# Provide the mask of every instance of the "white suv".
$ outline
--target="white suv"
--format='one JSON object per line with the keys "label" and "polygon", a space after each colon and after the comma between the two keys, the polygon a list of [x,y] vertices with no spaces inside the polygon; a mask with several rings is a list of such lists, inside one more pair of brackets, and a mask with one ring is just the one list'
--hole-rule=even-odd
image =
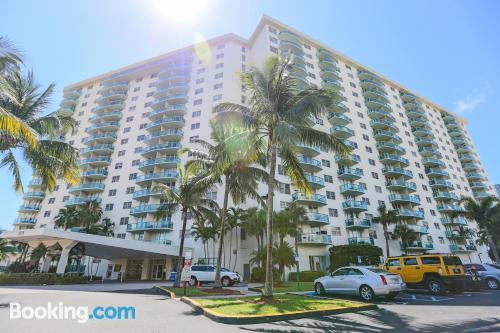
{"label": "white suv", "polygon": [[[191,278],[189,284],[192,286],[196,285],[199,280],[200,283],[211,282],[211,283],[215,282],[216,267],[212,265],[196,264],[191,267]],[[240,275],[225,268],[221,268],[221,282],[224,287],[230,286],[241,281]]]}

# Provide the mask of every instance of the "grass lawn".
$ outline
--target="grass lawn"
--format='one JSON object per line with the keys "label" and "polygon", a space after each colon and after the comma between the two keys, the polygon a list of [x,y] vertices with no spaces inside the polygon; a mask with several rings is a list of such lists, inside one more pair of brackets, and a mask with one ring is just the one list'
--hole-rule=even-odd
{"label": "grass lawn", "polygon": [[296,295],[275,295],[274,299],[279,302],[272,304],[255,303],[260,297],[255,297],[217,298],[201,298],[195,299],[197,303],[206,310],[208,310],[217,315],[224,316],[265,316],[306,312],[314,311],[335,310],[341,310],[351,308],[363,307],[367,305],[366,303],[337,299],[325,299]]}
{"label": "grass lawn", "polygon": [[[314,287],[313,282],[300,282],[300,290],[297,289],[297,283],[295,282],[289,281],[287,282],[283,282],[273,287],[273,292],[276,293],[288,292],[303,291],[313,291]],[[262,287],[258,287],[258,289],[263,289],[263,285]]]}

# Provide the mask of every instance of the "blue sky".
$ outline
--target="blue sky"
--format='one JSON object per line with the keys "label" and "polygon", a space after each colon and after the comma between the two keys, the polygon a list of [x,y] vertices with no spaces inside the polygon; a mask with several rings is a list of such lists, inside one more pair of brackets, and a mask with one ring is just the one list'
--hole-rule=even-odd
{"label": "blue sky", "polygon": [[[492,182],[500,184],[500,156],[499,152],[500,96],[500,1],[433,0],[403,1],[366,0],[322,1],[263,1],[212,0],[202,5],[197,5],[195,0],[154,1],[140,0],[33,1],[3,0],[0,24],[0,35],[9,37],[24,52],[27,65],[34,69],[38,82],[44,86],[52,82],[58,86],[53,99],[53,108],[57,107],[64,86],[74,82],[191,44],[197,33],[209,38],[230,32],[249,37],[263,13],[269,15],[315,38],[416,91],[447,108],[458,112],[470,121],[469,128]],[[22,203],[21,196],[12,190],[12,180],[6,169],[0,169],[0,229],[10,229],[18,206]],[[198,18],[185,18],[186,10],[169,10],[173,5],[199,9]],[[30,179],[30,170],[24,169],[25,183]]]}

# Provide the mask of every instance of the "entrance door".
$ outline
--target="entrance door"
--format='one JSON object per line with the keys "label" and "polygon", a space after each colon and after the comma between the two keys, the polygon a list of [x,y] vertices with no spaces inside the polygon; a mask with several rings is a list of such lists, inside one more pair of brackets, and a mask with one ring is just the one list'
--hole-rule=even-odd
{"label": "entrance door", "polygon": [[162,264],[155,264],[152,266],[152,270],[151,279],[156,280],[161,280],[163,277],[164,265]]}
{"label": "entrance door", "polygon": [[250,264],[244,264],[243,267],[243,278],[246,282],[247,281],[250,279]]}
{"label": "entrance door", "polygon": [[141,278],[143,266],[143,260],[136,260],[130,259],[127,261],[126,274],[126,280],[140,280]]}
{"label": "entrance door", "polygon": [[108,264],[106,274],[106,279],[111,279],[113,269],[113,265],[112,264]]}

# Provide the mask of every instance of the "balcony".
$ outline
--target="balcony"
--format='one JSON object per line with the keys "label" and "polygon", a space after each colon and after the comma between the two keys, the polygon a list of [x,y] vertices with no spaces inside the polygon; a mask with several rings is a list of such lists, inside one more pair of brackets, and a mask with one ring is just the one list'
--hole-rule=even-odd
{"label": "balcony", "polygon": [[313,189],[318,189],[324,187],[324,179],[320,177],[313,175],[306,175],[306,179]]}
{"label": "balcony", "polygon": [[419,127],[415,127],[417,128],[412,128],[412,131],[415,136],[434,136],[431,130],[425,128]]}
{"label": "balcony", "polygon": [[342,90],[344,89],[339,81],[337,80],[327,79],[329,80],[323,80],[322,85],[324,88],[333,90],[338,91]]}
{"label": "balcony", "polygon": [[303,57],[304,55],[304,51],[302,46],[303,45],[292,41],[285,40],[281,40],[279,44],[279,48],[280,52],[283,56],[287,56],[294,55],[298,57]]}
{"label": "balcony", "polygon": [[328,225],[329,223],[329,216],[326,214],[319,213],[315,212],[309,212],[306,214],[307,218],[307,223],[314,226],[321,225]]}
{"label": "balcony", "polygon": [[85,159],[78,160],[78,163],[80,167],[86,165],[91,165],[99,167],[105,166],[109,166],[111,163],[111,158],[107,156],[100,156],[96,157],[93,157]]}
{"label": "balcony", "polygon": [[105,143],[111,143],[117,140],[117,136],[115,133],[100,133],[84,138],[83,143],[86,144],[90,145],[96,142]]}
{"label": "balcony", "polygon": [[433,177],[431,178],[437,177],[450,178],[449,173],[446,171],[441,169],[431,168],[426,168],[425,171],[428,177]]}
{"label": "balcony", "polygon": [[320,61],[327,61],[334,62],[336,63],[337,61],[334,54],[330,51],[323,48],[320,48],[317,53],[317,57],[318,57]]}
{"label": "balcony", "polygon": [[305,195],[304,193],[296,192],[292,194],[292,200],[297,203],[302,204],[316,206],[323,206],[327,204],[325,196],[320,194],[315,193],[310,195]]}
{"label": "balcony", "polygon": [[420,225],[408,224],[406,225],[415,232],[421,234],[428,234],[429,232],[429,227],[424,225]]}
{"label": "balcony", "polygon": [[63,107],[72,107],[77,105],[78,103],[78,98],[64,98],[60,104]]}
{"label": "balcony", "polygon": [[419,205],[420,203],[420,199],[418,196],[405,194],[390,194],[389,196],[389,200],[391,203],[398,204],[408,204]]}
{"label": "balcony", "polygon": [[440,212],[444,213],[463,212],[464,212],[464,208],[459,205],[449,204],[438,204],[437,206],[437,210]]}
{"label": "balcony", "polygon": [[383,83],[381,81],[369,79],[361,79],[360,82],[360,86],[364,88],[372,87],[385,89],[385,87]]}
{"label": "balcony", "polygon": [[343,126],[347,125],[352,122],[351,118],[348,117],[341,113],[335,112],[330,112],[328,118],[329,122],[333,125],[338,125]]}
{"label": "balcony", "polygon": [[357,169],[346,167],[340,167],[337,173],[339,179],[352,181],[360,179],[363,175],[362,171],[361,169]]}
{"label": "balcony", "polygon": [[165,172],[150,173],[140,176],[136,177],[136,183],[140,185],[144,185],[144,184],[153,182],[153,181],[161,183],[168,183],[175,182],[178,176],[178,172],[176,171],[169,171]]}
{"label": "balcony", "polygon": [[345,144],[343,145],[345,145],[352,149],[357,149],[358,147],[356,142],[349,140],[345,139],[341,141]]}
{"label": "balcony", "polygon": [[40,210],[41,206],[38,204],[23,204],[19,207],[18,212],[25,213],[29,213],[34,214],[38,212]]}
{"label": "balcony", "polygon": [[172,241],[168,239],[149,239],[147,240],[142,240],[142,241],[150,243],[152,243],[160,245],[172,245]]}
{"label": "balcony", "polygon": [[465,177],[469,179],[467,180],[476,181],[483,181],[484,179],[484,178],[481,174],[476,172],[471,172],[473,173],[466,173]]}
{"label": "balcony", "polygon": [[81,94],[81,87],[80,89],[76,89],[67,91],[63,91],[63,98],[78,98]]}
{"label": "balcony", "polygon": [[180,140],[183,136],[183,131],[180,129],[170,129],[168,130],[152,132],[151,134],[145,136],[144,142],[147,143],[151,143],[156,140],[165,139],[176,140]]}
{"label": "balcony", "polygon": [[96,193],[104,191],[105,185],[104,183],[94,182],[90,183],[83,183],[76,186],[74,186],[70,187],[69,192],[71,193],[83,191]]}
{"label": "balcony", "polygon": [[112,101],[104,103],[92,109],[92,112],[97,113],[102,111],[111,110],[121,110],[123,109],[125,104],[124,101],[120,101],[122,100],[118,101]]}
{"label": "balcony", "polygon": [[374,241],[372,238],[364,237],[349,237],[348,240],[348,244],[351,245],[374,245]]}
{"label": "balcony", "polygon": [[437,147],[437,143],[431,138],[425,137],[416,137],[415,140],[416,144],[420,147],[429,146],[433,147]]}
{"label": "balcony", "polygon": [[402,243],[400,243],[401,249],[404,250],[410,250],[419,251],[430,250],[434,249],[433,243],[432,242],[428,242],[416,241],[406,245]]}
{"label": "balcony", "polygon": [[110,154],[113,152],[114,148],[113,149],[113,144],[97,144],[99,145],[91,146],[86,148],[80,149],[79,154],[83,157],[91,153],[102,154]]}
{"label": "balcony", "polygon": [[165,143],[157,144],[150,146],[144,148],[140,154],[144,156],[149,155],[156,153],[163,153],[172,154],[182,147],[180,143],[181,142],[174,141],[173,141]]}
{"label": "balcony", "polygon": [[379,98],[387,102],[389,101],[387,97],[387,92],[386,94],[385,89],[381,89],[370,87],[365,87],[367,88],[363,88],[362,91],[363,95],[369,98]]}
{"label": "balcony", "polygon": [[447,230],[445,231],[445,235],[447,238],[454,239],[463,239],[463,238],[467,239],[471,239],[472,237],[472,235],[466,230],[468,229],[464,229],[464,233],[461,233],[460,230]]}
{"label": "balcony", "polygon": [[470,252],[477,251],[477,247],[476,246],[471,244],[465,245],[454,244],[450,244],[450,251],[453,252]]}
{"label": "balcony", "polygon": [[405,158],[395,154],[384,153],[379,155],[379,157],[380,161],[384,164],[397,164],[406,167],[409,165],[409,160]]}
{"label": "balcony", "polygon": [[383,175],[387,176],[388,177],[403,177],[408,179],[413,177],[413,174],[411,170],[407,170],[403,168],[398,167],[394,167],[388,166],[390,167],[384,167],[382,170]]}
{"label": "balcony", "polygon": [[356,218],[346,219],[345,224],[347,229],[351,229],[355,230],[360,229],[367,229],[371,228],[372,224],[370,219],[362,219]]}
{"label": "balcony", "polygon": [[377,75],[373,73],[363,69],[359,69],[361,70],[358,70],[358,77],[361,79],[369,79],[376,80],[382,82],[383,82],[382,78],[381,78]]}
{"label": "balcony", "polygon": [[388,142],[377,142],[376,147],[381,153],[390,152],[396,152],[401,154],[405,154],[405,149],[402,147],[396,144]]}
{"label": "balcony", "polygon": [[331,66],[329,67],[325,66],[324,65],[320,72],[320,77],[325,80],[331,80],[329,79],[335,80],[339,80],[341,77],[340,71],[337,67],[333,67]]}
{"label": "balcony", "polygon": [[109,92],[101,94],[95,101],[95,102],[100,104],[107,101],[118,100],[125,100],[127,97],[127,93],[126,91],[114,90],[110,90]]}
{"label": "balcony", "polygon": [[422,158],[422,164],[427,167],[431,167],[436,166],[445,167],[446,165],[442,160],[430,157],[424,157],[426,158]]}
{"label": "balcony", "polygon": [[102,202],[102,198],[98,197],[92,197],[80,196],[82,197],[77,197],[70,199],[66,200],[64,203],[65,206],[69,206],[80,205],[84,204],[90,201],[97,201],[95,202],[101,203]]}
{"label": "balcony", "polygon": [[460,146],[455,146],[455,151],[456,149],[457,153],[473,153],[473,151],[474,151],[472,147],[468,145],[458,145]]}
{"label": "balcony", "polygon": [[108,173],[107,169],[91,169],[83,171],[80,174],[81,177],[85,177],[93,179],[103,179],[107,177]]}
{"label": "balcony", "polygon": [[475,161],[475,157],[471,154],[459,154],[458,156],[460,161],[463,163],[464,162],[471,162]]}
{"label": "balcony", "polygon": [[458,129],[456,128],[460,129],[461,127],[461,126],[458,122],[454,121],[447,121],[446,123],[445,121],[445,126],[449,129]]}
{"label": "balcony", "polygon": [[37,219],[35,218],[31,218],[26,217],[22,218],[16,218],[14,221],[13,225],[18,225],[33,226],[37,223]]}
{"label": "balcony", "polygon": [[485,184],[481,182],[470,182],[469,184],[472,189],[477,190],[487,190],[488,188],[489,187]]}
{"label": "balcony", "polygon": [[453,219],[447,216],[440,218],[442,224],[443,223],[445,225],[460,225],[464,226],[468,225],[468,222],[466,218],[461,216],[460,216],[453,218]]}
{"label": "balcony", "polygon": [[151,196],[158,196],[162,194],[163,193],[159,190],[150,188],[147,188],[139,191],[135,191],[133,194],[133,199],[137,200],[146,199],[150,197]]}
{"label": "balcony", "polygon": [[340,193],[346,196],[357,196],[365,193],[365,191],[364,187],[358,184],[350,183],[345,183],[340,186]]}
{"label": "balcony", "polygon": [[303,155],[298,157],[298,161],[304,169],[305,170],[309,172],[316,172],[322,170],[322,168],[321,161]]}
{"label": "balcony", "polygon": [[169,218],[168,220],[162,221],[139,221],[135,223],[131,223],[127,225],[127,231],[132,233],[136,232],[153,231],[172,231],[173,229],[173,223]]}
{"label": "balcony", "polygon": [[374,129],[393,130],[391,131],[397,132],[399,131],[398,127],[391,122],[386,120],[376,119],[372,119],[370,122],[370,126]]}
{"label": "balcony", "polygon": [[416,191],[416,183],[402,180],[389,180],[386,182],[386,186],[389,190],[394,191],[405,190],[412,191],[412,192]]}
{"label": "balcony", "polygon": [[419,147],[418,150],[421,156],[426,157],[438,158],[442,158],[442,154],[436,149],[432,147]]}
{"label": "balcony", "polygon": [[395,122],[395,119],[391,112],[382,110],[383,109],[369,109],[367,113],[369,118],[374,119],[385,120],[391,122]]}
{"label": "balcony", "polygon": [[109,131],[114,131],[118,130],[120,126],[118,121],[108,121],[110,122],[106,122],[98,123],[85,129],[85,132],[90,133],[91,133],[98,130]]}
{"label": "balcony", "polygon": [[418,128],[416,127],[422,128],[431,129],[431,128],[430,124],[426,118],[422,118],[410,117],[409,119],[409,123],[412,128]]}
{"label": "balcony", "polygon": [[120,120],[122,116],[122,112],[120,111],[108,111],[110,112],[105,112],[97,114],[89,118],[89,121],[94,122],[103,120],[106,121],[115,121]]}
{"label": "balcony", "polygon": [[159,209],[161,205],[159,204],[145,204],[147,205],[142,205],[130,208],[130,215],[136,216],[143,215],[150,213],[154,213]]}
{"label": "balcony", "polygon": [[173,83],[178,83],[182,82],[187,83],[191,78],[189,71],[190,70],[187,70],[183,72],[182,71],[175,73],[168,72],[164,75],[160,77],[156,83],[156,87],[158,88],[162,87],[167,86]]}
{"label": "balcony", "polygon": [[297,239],[297,243],[300,245],[319,245],[323,246],[326,245],[330,245],[332,244],[332,240],[331,235],[323,234],[306,233],[302,233],[298,235]]}
{"label": "balcony", "polygon": [[41,187],[42,183],[42,180],[40,179],[32,179],[28,184],[29,187]]}
{"label": "balcony", "polygon": [[386,102],[380,99],[365,98],[365,105],[370,109],[381,109],[386,111],[390,111],[391,110],[390,105]]}
{"label": "balcony", "polygon": [[401,218],[411,218],[422,219],[424,218],[424,214],[422,211],[410,209],[402,208],[404,209],[395,209],[395,214]]}
{"label": "balcony", "polygon": [[354,213],[358,213],[364,211],[368,209],[366,202],[352,199],[347,199],[349,200],[345,200],[342,204],[343,209],[348,212]]}
{"label": "balcony", "polygon": [[319,146],[315,146],[304,144],[298,144],[296,147],[298,152],[303,154],[307,156],[315,156],[321,153],[320,147]]}
{"label": "balcony", "polygon": [[402,138],[390,131],[380,130],[376,130],[373,132],[375,140],[380,141],[391,141],[395,143],[402,143]]}
{"label": "balcony", "polygon": [[455,193],[451,192],[433,192],[433,197],[437,200],[455,200],[455,201],[459,200],[458,196]]}
{"label": "balcony", "polygon": [[188,94],[184,94],[180,93],[182,94],[174,94],[168,95],[155,99],[151,105],[152,108],[156,109],[160,107],[164,107],[165,103],[172,104],[183,104],[187,103],[188,99]]}
{"label": "balcony", "polygon": [[426,112],[423,110],[418,108],[415,108],[411,109],[406,109],[406,111],[405,111],[409,118],[410,117],[421,117],[425,119],[427,119]]}
{"label": "balcony", "polygon": [[337,69],[338,71],[338,63],[332,56],[328,58],[330,59],[320,59],[319,64],[318,64],[320,69],[322,70],[327,69]]}
{"label": "balcony", "polygon": [[129,85],[128,81],[114,81],[105,84],[98,90],[98,94],[105,94],[105,93],[113,90],[114,91],[126,91],[129,89]]}
{"label": "balcony", "polygon": [[354,131],[344,126],[335,126],[330,129],[330,133],[334,136],[340,139],[345,139],[350,137],[354,135]]}
{"label": "balcony", "polygon": [[42,191],[35,191],[31,192],[26,192],[23,197],[24,200],[31,200],[29,199],[36,200],[43,200],[46,194]]}
{"label": "balcony", "polygon": [[352,154],[343,154],[341,155],[337,155],[335,156],[335,160],[338,164],[351,166],[356,164],[360,162],[360,158],[358,155]]}
{"label": "balcony", "polygon": [[453,129],[455,130],[452,130],[448,132],[451,138],[455,137],[463,136],[466,134],[463,131],[458,129]]}
{"label": "balcony", "polygon": [[154,92],[153,97],[153,98],[158,99],[166,95],[181,94],[181,93],[186,94],[189,90],[189,85],[185,82],[178,82],[164,87],[159,88]]}
{"label": "balcony", "polygon": [[181,162],[180,158],[174,155],[170,156],[168,156],[159,158],[149,159],[144,161],[139,164],[138,168],[141,170],[147,170],[155,168],[153,167],[169,168],[173,168],[180,164]]}
{"label": "balcony", "polygon": [[173,117],[167,117],[156,120],[147,125],[146,129],[151,130],[149,129],[162,128],[169,128],[182,127],[184,124],[184,118],[181,116],[175,116]]}
{"label": "balcony", "polygon": [[486,192],[475,192],[474,190],[473,195],[474,197],[478,199],[481,199],[487,197],[492,196],[492,195]]}
{"label": "balcony", "polygon": [[452,138],[451,142],[455,145],[466,145],[470,143],[464,138],[458,137],[454,137],[456,138]]}
{"label": "balcony", "polygon": [[346,105],[341,102],[338,102],[334,104],[329,108],[334,110],[334,112],[344,113],[349,111],[349,109]]}
{"label": "balcony", "polygon": [[471,163],[466,163],[462,164],[462,167],[464,171],[469,172],[476,171],[480,170],[480,169],[479,165],[473,162]]}
{"label": "balcony", "polygon": [[433,179],[429,180],[429,182],[430,185],[433,190],[436,189],[444,188],[447,189],[454,189],[454,185],[451,182],[440,179]]}

